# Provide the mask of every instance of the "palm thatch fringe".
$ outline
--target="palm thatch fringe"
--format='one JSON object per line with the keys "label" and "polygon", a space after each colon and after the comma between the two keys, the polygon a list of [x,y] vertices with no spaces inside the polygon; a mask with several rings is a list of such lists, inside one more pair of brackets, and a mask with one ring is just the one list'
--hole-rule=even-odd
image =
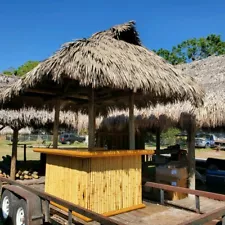
{"label": "palm thatch fringe", "polygon": [[[40,87],[44,83],[52,81],[52,85],[56,86],[60,84],[64,87],[64,81],[69,79],[75,81],[78,87],[91,87],[96,89],[105,88],[116,90],[133,90],[138,94],[142,93],[144,97],[140,97],[135,98],[135,103],[137,107],[145,107],[151,104],[183,101],[187,100],[195,104],[201,104],[205,93],[192,77],[182,75],[180,70],[175,68],[153,52],[149,50],[142,45],[134,22],[131,21],[124,24],[115,26],[107,30],[93,34],[90,38],[77,40],[64,44],[61,49],[54,54],[49,58],[42,62],[25,76],[1,94],[0,99],[1,103],[5,104],[17,96],[26,96],[26,91],[31,88]],[[33,101],[25,102],[26,106],[43,107],[43,102]],[[111,109],[116,107],[118,103],[116,99],[110,106]],[[120,105],[122,109],[127,107],[127,102],[123,101]]]}
{"label": "palm thatch fringe", "polygon": [[[176,66],[182,69],[183,73],[187,74],[196,79],[198,83],[202,84],[206,91],[206,94],[204,100],[204,104],[202,107],[196,108],[188,102],[172,104],[163,105],[159,104],[154,107],[148,108],[141,110],[136,110],[136,127],[143,128],[151,128],[155,126],[159,126],[162,130],[169,126],[178,126],[184,128],[189,124],[187,119],[189,115],[196,115],[197,125],[199,128],[210,127],[212,128],[225,126],[225,78],[225,56],[212,56],[208,58],[187,64],[180,65]],[[118,123],[125,124],[122,126],[127,126],[127,120],[128,112],[126,111],[121,112],[115,111],[106,119],[102,123],[99,127],[105,127],[105,129],[116,129]]]}
{"label": "palm thatch fringe", "polygon": [[0,74],[0,92],[11,86],[13,83],[19,80],[19,77],[15,76],[11,75],[13,76],[9,76],[2,74]]}
{"label": "palm thatch fringe", "polygon": [[[36,127],[34,128],[43,127],[52,127],[54,122],[54,109],[53,111],[45,110],[37,110],[33,108],[22,108],[19,110],[0,110],[0,125],[3,127],[19,128],[19,129],[27,127]],[[79,117],[81,121],[75,121],[77,120],[75,116],[74,112],[68,111],[66,112],[64,111],[60,113],[60,125],[69,128],[74,128],[78,130],[79,131],[87,129],[85,128],[83,124],[86,119],[82,119],[83,115],[79,113],[78,119]],[[3,74],[0,74],[0,91],[3,91],[17,81],[19,78],[15,76],[7,76]]]}
{"label": "palm thatch fringe", "polygon": [[[5,127],[8,126],[12,128],[16,128],[19,129],[27,127],[38,128],[51,128],[53,127],[54,119],[54,109],[53,111],[41,110],[37,110],[33,108],[30,108],[26,109],[24,108],[20,110],[0,110],[0,125]],[[87,129],[87,116],[85,116],[81,114],[79,114],[77,119],[74,113],[70,111],[66,112],[64,112],[64,111],[60,113],[60,125],[67,128],[73,128],[78,130],[78,133]]]}

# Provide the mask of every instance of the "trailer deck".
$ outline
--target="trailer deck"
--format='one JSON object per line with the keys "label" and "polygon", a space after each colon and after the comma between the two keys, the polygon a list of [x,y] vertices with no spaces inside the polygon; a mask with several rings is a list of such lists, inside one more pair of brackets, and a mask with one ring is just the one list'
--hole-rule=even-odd
{"label": "trailer deck", "polygon": [[[145,208],[131,211],[113,216],[109,217],[119,223],[134,225],[147,225],[151,224],[158,225],[174,225],[179,224],[182,222],[186,222],[191,219],[194,220],[198,217],[198,214],[187,210],[184,210],[169,206],[160,205],[155,202],[143,201],[146,206]],[[54,213],[54,217],[59,221],[66,221],[67,215],[64,211],[51,207]],[[92,225],[96,225],[100,223],[96,222],[84,222],[78,218],[74,217],[74,222],[76,221],[77,224]],[[206,225],[214,225],[218,222],[220,218],[218,218],[213,221],[204,224]],[[208,212],[213,211],[213,205],[212,205]],[[210,203],[217,203],[218,201],[212,202]],[[60,217],[59,215],[60,212]]]}
{"label": "trailer deck", "polygon": [[[13,185],[25,186],[25,189],[32,191],[48,203],[51,215],[51,219],[55,220],[59,223],[64,224],[68,220],[73,224],[96,225],[100,223],[94,221],[86,222],[75,216],[72,216],[72,211],[78,212],[85,216],[101,221],[101,224],[123,224],[136,225],[134,224],[145,225],[151,224],[160,225],[185,225],[189,224],[196,225],[202,224],[213,225],[217,223],[225,213],[225,195],[218,194],[184,188],[176,187],[157,183],[147,182],[145,185],[152,188],[160,189],[160,203],[144,200],[143,202],[146,206],[145,208],[134,210],[108,217],[103,216],[90,211],[50,195],[43,192],[44,186],[44,177],[38,183],[26,182],[16,182],[9,179],[1,178],[1,180],[7,183],[11,183]],[[164,191],[170,191],[172,190],[177,192],[188,193],[189,197],[180,200],[170,201],[166,201],[164,198]],[[52,205],[51,202],[55,202],[70,209],[69,213]],[[47,219],[48,216],[44,215]]]}

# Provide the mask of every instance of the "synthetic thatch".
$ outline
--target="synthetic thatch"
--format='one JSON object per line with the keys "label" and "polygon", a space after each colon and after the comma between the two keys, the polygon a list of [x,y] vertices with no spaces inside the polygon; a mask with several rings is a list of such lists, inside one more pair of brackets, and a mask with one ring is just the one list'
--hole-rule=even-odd
{"label": "synthetic thatch", "polygon": [[[83,39],[67,43],[51,57],[41,63],[24,77],[18,81],[3,93],[0,97],[3,107],[21,107],[21,105],[32,106],[38,108],[43,108],[43,105],[48,105],[55,96],[62,97],[66,101],[70,101],[69,106],[73,105],[76,109],[87,109],[88,97],[87,89],[91,87],[95,89],[96,99],[99,102],[96,105],[97,110],[107,111],[106,108],[127,108],[128,100],[121,99],[121,95],[129,96],[129,90],[135,91],[135,105],[139,108],[154,104],[158,102],[164,103],[188,100],[195,104],[202,103],[202,99],[204,95],[203,91],[192,78],[180,74],[180,71],[175,68],[153,52],[142,46],[134,22],[130,22],[116,26],[104,31],[96,33],[87,39]],[[83,97],[74,97],[75,89]],[[80,102],[74,106],[71,102],[76,102]],[[49,102],[44,101],[43,98],[48,99]],[[37,101],[32,101],[34,96]],[[99,105],[100,101],[104,104]],[[107,94],[111,91],[111,95]],[[37,94],[34,94],[35,90]]]}
{"label": "synthetic thatch", "polygon": [[[201,128],[211,127],[212,128],[225,126],[225,60],[225,56],[212,56],[206,59],[190,63],[176,66],[182,69],[183,73],[189,75],[197,80],[199,84],[202,84],[205,89],[206,93],[204,100],[204,106],[197,108],[193,107],[189,102],[173,104],[168,104],[165,106],[159,104],[155,107],[148,108],[143,110],[138,110],[135,112],[136,116],[136,127],[143,128],[153,128],[157,126],[162,130],[170,126],[180,126],[185,129],[188,124],[187,115],[195,115],[196,117],[198,127]],[[125,127],[127,124],[126,119],[127,121],[128,112],[113,112],[110,118],[105,119],[100,126],[104,126],[108,129],[114,129],[116,123],[123,123]]]}

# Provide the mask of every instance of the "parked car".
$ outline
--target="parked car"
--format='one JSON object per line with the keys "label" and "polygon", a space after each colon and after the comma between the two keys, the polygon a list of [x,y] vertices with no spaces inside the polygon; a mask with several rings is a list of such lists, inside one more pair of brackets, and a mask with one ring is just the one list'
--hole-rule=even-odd
{"label": "parked car", "polygon": [[216,138],[217,139],[215,135],[211,134],[198,134],[197,136],[196,134],[195,141],[195,147],[203,148],[207,148],[214,147],[215,143]]}
{"label": "parked car", "polygon": [[63,144],[72,144],[76,141],[79,142],[83,142],[85,141],[85,137],[83,137],[73,133],[64,133],[60,135],[59,142]]}

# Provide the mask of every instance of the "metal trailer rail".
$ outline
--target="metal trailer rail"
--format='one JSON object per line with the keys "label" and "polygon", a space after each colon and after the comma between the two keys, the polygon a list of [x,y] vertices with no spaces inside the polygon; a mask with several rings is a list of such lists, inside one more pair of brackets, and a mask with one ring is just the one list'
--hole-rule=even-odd
{"label": "metal trailer rail", "polygon": [[[64,200],[54,196],[38,190],[31,188],[16,181],[6,178],[0,177],[0,190],[2,193],[2,188],[4,187],[4,183],[9,184],[13,186],[17,186],[22,188],[27,191],[36,195],[44,202],[43,212],[44,216],[44,222],[50,223],[53,221],[50,217],[50,202],[53,202],[68,209],[68,225],[72,225],[73,219],[72,213],[73,211],[91,219],[98,222],[103,225],[125,225],[122,223],[114,220],[105,216],[99,214],[87,209],[80,206]],[[32,225],[32,221],[30,220],[28,225]]]}
{"label": "metal trailer rail", "polygon": [[[166,191],[170,191],[188,194],[194,195],[195,197],[195,212],[199,214],[201,214],[196,218],[194,218],[189,220],[185,222],[180,223],[179,225],[199,225],[204,224],[218,218],[222,217],[222,225],[225,225],[225,207],[222,207],[211,212],[202,214],[200,207],[200,198],[198,197],[205,197],[211,199],[222,201],[225,201],[225,195],[197,190],[190,189],[181,187],[177,187],[164,184],[157,183],[151,182],[146,182],[144,186],[150,187],[153,188],[160,189],[160,204],[164,205],[165,204],[173,205],[174,204],[170,203],[164,199],[164,192]],[[189,210],[191,209],[187,208],[186,208],[182,206],[181,208]]]}

